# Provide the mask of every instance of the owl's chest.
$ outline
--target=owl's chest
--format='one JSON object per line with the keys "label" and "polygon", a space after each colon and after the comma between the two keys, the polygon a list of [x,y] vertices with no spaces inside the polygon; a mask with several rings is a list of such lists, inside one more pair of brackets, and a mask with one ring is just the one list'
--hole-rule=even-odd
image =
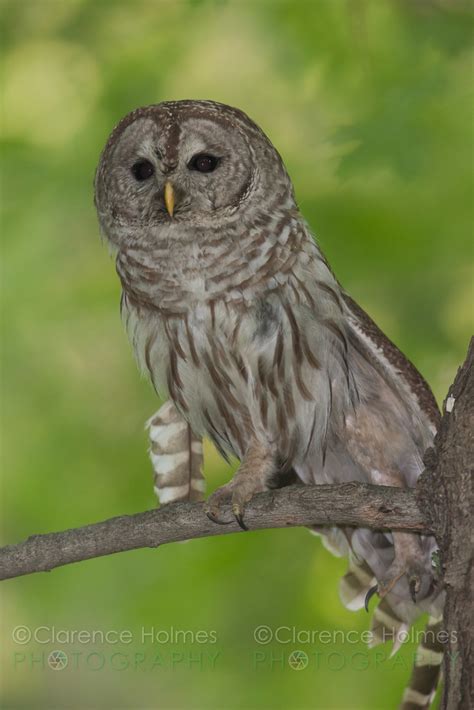
{"label": "owl's chest", "polygon": [[292,368],[287,368],[288,379],[284,383],[285,373],[284,360],[291,358],[291,353],[285,353],[286,348],[291,346],[291,338],[284,338],[281,315],[269,302],[248,308],[222,302],[201,303],[181,314],[148,312],[140,314],[134,311],[128,318],[128,331],[141,369],[148,373],[157,391],[170,396],[197,434],[208,434],[223,449],[241,455],[245,450],[250,437],[257,435],[278,437],[278,422],[288,429],[292,420],[285,409],[295,410],[292,394],[293,380],[288,376]]}
{"label": "owl's chest", "polygon": [[224,377],[231,377],[232,364],[237,360],[243,347],[242,335],[251,341],[251,334],[244,332],[252,329],[251,318],[246,314],[223,303],[204,303],[196,297],[196,303],[182,310],[137,308],[128,301],[123,311],[128,334],[141,369],[149,374],[156,389],[173,395],[182,390],[182,397],[190,398],[198,386],[210,387],[210,380],[217,386],[216,370]]}

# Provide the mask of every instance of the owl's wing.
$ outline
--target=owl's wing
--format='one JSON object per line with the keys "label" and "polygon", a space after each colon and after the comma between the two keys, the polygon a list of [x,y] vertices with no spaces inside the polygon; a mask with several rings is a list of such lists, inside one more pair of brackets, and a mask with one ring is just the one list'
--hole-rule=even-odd
{"label": "owl's wing", "polygon": [[416,399],[420,408],[432,425],[437,429],[440,419],[440,412],[431,388],[413,364],[381,330],[366,312],[347,294],[343,292],[342,295],[347,311],[348,322],[353,333],[356,347],[360,351],[361,344],[365,348],[370,359],[386,372],[390,377],[401,382],[406,390]]}

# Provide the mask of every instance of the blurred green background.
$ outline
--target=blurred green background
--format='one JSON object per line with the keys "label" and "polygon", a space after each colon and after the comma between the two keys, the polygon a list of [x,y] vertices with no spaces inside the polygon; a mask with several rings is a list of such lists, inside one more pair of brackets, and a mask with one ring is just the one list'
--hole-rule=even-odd
{"label": "blurred green background", "polygon": [[[423,372],[441,402],[465,353],[473,316],[472,15],[467,2],[432,0],[192,1],[14,0],[1,3],[4,63],[2,78],[2,230],[3,252],[2,502],[4,542],[17,542],[31,534],[70,527],[155,506],[143,424],[159,405],[147,383],[139,379],[118,314],[119,286],[113,264],[99,238],[92,198],[92,181],[99,154],[113,125],[134,107],[174,98],[211,98],[243,108],[262,126],[285,158],[301,206],[340,280]],[[252,630],[262,624],[308,630],[366,630],[369,617],[346,611],[339,602],[336,585],[346,563],[330,556],[305,529],[249,533],[121,554],[3,583],[2,590],[2,708],[243,708],[340,709],[363,710],[396,707],[416,647],[409,642],[389,661],[390,648],[368,651],[363,642],[272,643],[258,646]],[[14,643],[11,630],[17,626],[131,631],[131,643]],[[230,470],[208,446],[206,470],[210,491],[228,479]],[[168,639],[173,629],[216,633],[215,644]],[[52,671],[45,660],[55,648],[68,653],[68,668]],[[304,671],[293,670],[286,661],[294,649],[306,651],[310,663]],[[141,629],[161,631],[160,643],[142,643]]]}

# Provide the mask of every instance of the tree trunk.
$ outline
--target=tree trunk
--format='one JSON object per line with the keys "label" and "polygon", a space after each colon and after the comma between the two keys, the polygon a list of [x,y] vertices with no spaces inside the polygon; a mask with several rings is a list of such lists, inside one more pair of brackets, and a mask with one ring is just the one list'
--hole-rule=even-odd
{"label": "tree trunk", "polygon": [[433,448],[428,451],[425,457],[426,470],[419,480],[417,487],[418,505],[435,534],[440,550],[440,559],[447,596],[444,614],[444,627],[448,637],[444,659],[444,674],[445,680],[442,706],[443,710],[474,708],[474,523],[473,517],[474,505],[473,478],[474,470],[474,341],[472,338],[465,363],[460,369],[444,403],[444,415]]}

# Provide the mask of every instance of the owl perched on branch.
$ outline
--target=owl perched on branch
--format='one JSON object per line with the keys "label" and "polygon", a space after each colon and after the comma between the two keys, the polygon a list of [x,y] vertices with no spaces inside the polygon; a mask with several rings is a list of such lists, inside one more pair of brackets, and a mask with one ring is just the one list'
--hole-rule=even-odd
{"label": "owl perched on branch", "polygon": [[[170,399],[149,422],[156,490],[162,503],[203,497],[204,483],[201,472],[202,436],[208,436],[223,455],[234,454],[242,463],[231,481],[211,495],[205,505],[210,520],[225,524],[229,501],[237,522],[245,529],[245,506],[255,493],[286,483],[292,475],[307,485],[356,481],[395,486],[413,486],[423,468],[422,455],[432,442],[440,416],[433,395],[420,374],[339,284],[298,209],[291,182],[281,158],[263,131],[240,110],[210,101],[176,101],[140,108],[127,115],[112,132],[100,159],[96,177],[96,205],[101,229],[116,252],[116,267],[122,286],[121,312],[140,367],[147,372],[157,392],[166,394]],[[349,570],[341,584],[341,598],[350,609],[361,609],[375,590],[381,599],[373,618],[374,642],[391,637],[397,646],[401,632],[424,610],[439,618],[443,600],[431,571],[435,539],[402,532],[320,528],[319,532],[332,552],[349,556]],[[427,674],[439,662],[437,647],[426,650],[405,695],[405,708],[428,706],[437,669]]]}

